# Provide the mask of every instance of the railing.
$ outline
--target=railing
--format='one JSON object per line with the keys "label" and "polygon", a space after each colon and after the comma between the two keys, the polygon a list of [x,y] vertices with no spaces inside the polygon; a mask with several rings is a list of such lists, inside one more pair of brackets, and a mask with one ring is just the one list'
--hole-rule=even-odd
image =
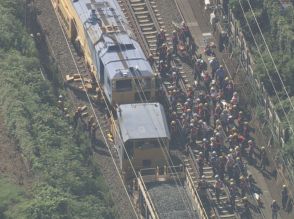
{"label": "railing", "polygon": [[193,164],[196,171],[198,175],[200,174],[198,166],[195,164],[197,164],[197,160],[190,146],[188,148],[188,152]]}
{"label": "railing", "polygon": [[183,165],[179,165],[177,166],[166,166],[153,168],[149,168],[141,169],[140,171],[140,175],[144,181],[144,182],[148,182],[163,181],[173,180],[179,177],[181,179],[185,178],[185,170]]}
{"label": "railing", "polygon": [[185,168],[186,174],[186,180],[188,188],[190,191],[192,198],[193,202],[194,200],[194,205],[196,208],[196,210],[199,215],[201,219],[207,219],[209,218],[206,213],[205,209],[202,204],[201,200],[196,189],[192,178],[187,167]]}
{"label": "railing", "polygon": [[145,204],[147,208],[145,212],[145,218],[149,218],[150,215],[152,219],[159,219],[159,217],[158,215],[155,207],[150,196],[144,183],[143,176],[142,178],[141,173],[139,173],[139,175],[137,179],[138,185],[138,189],[140,193],[143,196]]}
{"label": "railing", "polygon": [[[188,146],[188,153],[190,158],[192,162],[193,168],[193,170],[197,172],[196,176],[200,174],[199,171],[198,165],[195,164],[197,164],[197,160],[193,151],[190,146],[189,148]],[[217,210],[214,208],[214,204],[210,201],[212,198],[211,194],[210,194],[207,190],[205,195],[208,197],[208,200],[212,209],[212,211],[216,218],[220,218],[220,217]],[[204,211],[205,215],[207,216],[205,209],[203,207],[202,201],[201,200],[192,180],[191,183],[193,183],[193,188],[194,190],[192,192],[196,191],[197,200],[199,200],[197,204],[201,206],[202,206],[202,209],[204,209],[204,210],[198,209],[196,209],[200,211]],[[188,174],[185,174],[192,179],[190,172],[188,176]],[[189,179],[187,177],[187,185]],[[187,171],[188,171],[187,167],[186,170]],[[194,198],[193,199],[194,201]]]}

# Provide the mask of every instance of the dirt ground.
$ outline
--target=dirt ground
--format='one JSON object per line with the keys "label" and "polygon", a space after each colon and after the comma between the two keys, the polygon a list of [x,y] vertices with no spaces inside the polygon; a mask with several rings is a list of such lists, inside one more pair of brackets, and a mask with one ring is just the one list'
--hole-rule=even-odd
{"label": "dirt ground", "polygon": [[22,154],[18,151],[15,143],[11,139],[8,135],[5,126],[3,118],[3,117],[0,113],[0,177],[7,178],[8,178],[17,184],[22,185],[28,186],[31,182],[31,176],[29,176],[25,163],[24,163]]}

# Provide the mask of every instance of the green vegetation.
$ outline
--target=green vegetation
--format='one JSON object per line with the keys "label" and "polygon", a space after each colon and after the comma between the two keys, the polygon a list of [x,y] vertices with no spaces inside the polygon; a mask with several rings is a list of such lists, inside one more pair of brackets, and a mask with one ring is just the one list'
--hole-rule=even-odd
{"label": "green vegetation", "polygon": [[1,178],[0,179],[0,192],[1,190],[0,197],[0,218],[4,218],[5,217],[3,213],[5,209],[14,204],[20,202],[24,200],[24,192],[18,187],[5,179]]}
{"label": "green vegetation", "polygon": [[0,109],[10,136],[16,141],[18,148],[26,157],[32,169],[34,181],[31,191],[24,191],[1,179],[0,184],[0,218],[18,218],[41,219],[51,218],[115,218],[112,202],[102,177],[93,160],[91,145],[88,138],[79,127],[73,130],[67,120],[56,106],[57,101],[50,83],[44,81],[39,71],[39,62],[37,58],[34,43],[21,23],[21,18],[24,0],[0,0],[0,92]]}
{"label": "green vegetation", "polygon": [[[278,70],[286,89],[291,97],[291,101],[294,105],[294,27],[294,9],[292,6],[285,9],[283,8],[278,0],[249,0],[261,29]],[[280,118],[284,121],[285,126],[284,127],[289,129],[289,123],[294,129],[294,113],[281,81],[265,45],[247,0],[241,0],[241,3],[245,11],[245,15],[253,32],[259,48],[261,51],[265,66],[259,54],[241,8],[239,0],[229,0],[230,6],[239,22],[245,36],[250,45],[255,61],[255,71],[257,75],[264,84],[275,105]],[[286,139],[287,140],[285,150],[288,157],[294,158],[294,133],[291,137]],[[268,76],[269,73],[278,95],[276,93]],[[286,116],[290,120],[287,122]],[[280,97],[281,103],[278,101]],[[268,74],[265,67],[268,69]]]}

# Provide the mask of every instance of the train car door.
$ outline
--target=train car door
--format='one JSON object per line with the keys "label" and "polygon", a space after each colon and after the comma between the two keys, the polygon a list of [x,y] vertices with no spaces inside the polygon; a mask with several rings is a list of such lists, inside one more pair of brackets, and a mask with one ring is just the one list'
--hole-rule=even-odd
{"label": "train car door", "polygon": [[75,21],[74,19],[71,19],[71,39],[70,37],[72,44],[73,42],[74,47],[77,52],[78,55],[80,56],[84,55],[83,54],[81,46],[78,35],[76,22]]}
{"label": "train car door", "polygon": [[74,19],[71,19],[71,39],[73,43],[76,39],[77,37],[78,32],[77,34],[77,31],[76,24]]}
{"label": "train car door", "polygon": [[103,84],[104,84],[105,72],[104,65],[101,59],[99,59],[99,67],[100,79],[100,83]]}

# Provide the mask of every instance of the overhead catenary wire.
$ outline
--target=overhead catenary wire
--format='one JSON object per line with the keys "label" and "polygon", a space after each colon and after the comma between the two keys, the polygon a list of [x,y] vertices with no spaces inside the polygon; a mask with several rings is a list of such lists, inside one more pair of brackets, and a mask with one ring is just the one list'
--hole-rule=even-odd
{"label": "overhead catenary wire", "polygon": [[[133,210],[135,214],[137,219],[139,219],[140,218],[133,203],[126,187],[124,183],[124,181],[121,175],[118,167],[112,154],[109,143],[108,143],[102,128],[101,124],[95,111],[94,107],[87,91],[83,80],[81,80],[83,88],[85,89],[85,93],[87,97],[89,103],[94,116],[96,120],[98,125],[104,141],[107,147],[112,160],[115,166],[115,168],[118,174],[123,186],[125,192],[128,198]],[[74,56],[70,48],[70,46],[65,33],[62,27],[62,25],[59,18],[57,13],[55,9],[54,10],[54,11],[60,26],[65,40],[69,49],[71,56],[73,60],[78,73],[81,78],[82,78],[81,72],[80,71],[75,60],[74,61]]]}
{"label": "overhead catenary wire", "polygon": [[[258,50],[262,60],[264,66],[268,74],[268,71],[268,70],[264,62],[264,60],[260,52],[259,48],[252,31],[248,21],[244,13],[244,10],[242,10],[245,18],[247,22],[247,24],[250,30],[251,34],[252,35],[255,42],[255,44]],[[289,126],[293,132],[293,129],[289,122],[289,120],[286,114],[285,114],[285,110],[284,110],[283,106],[281,106],[285,115],[287,122],[288,122]],[[274,136],[273,132],[274,134],[273,130],[274,128],[272,124],[270,122],[269,125],[270,125],[272,129],[271,130],[271,131]],[[270,76],[268,75],[268,76],[272,83],[272,81],[272,80]],[[241,7],[241,9],[243,9],[242,4],[240,5]],[[276,91],[276,89],[275,91],[276,95],[278,95]],[[273,83],[272,85],[275,90],[275,87],[274,87]],[[281,101],[278,102],[281,104]],[[243,66],[242,62],[241,63]],[[244,69],[244,66],[243,67]],[[279,97],[278,98],[279,100]]]}
{"label": "overhead catenary wire", "polygon": [[[107,110],[112,120],[114,121],[114,117],[112,112],[107,103],[107,100],[106,100],[104,95],[103,94],[102,92],[103,103],[104,102],[107,108]],[[123,143],[123,148],[127,156],[127,158],[129,161],[133,172],[136,177],[137,177],[137,174],[134,167],[133,166],[128,153],[125,148],[125,146]],[[98,82],[97,83],[97,84],[102,91],[102,88]],[[120,135],[119,134],[117,135],[119,136],[121,141],[123,142]],[[116,128],[116,124],[114,122],[114,124]],[[118,134],[119,133],[118,131],[117,131]],[[84,13],[86,14],[85,11]],[[77,28],[76,25],[75,27]],[[82,81],[83,83],[83,80]]]}
{"label": "overhead catenary wire", "polygon": [[[263,219],[267,219],[266,218],[264,214],[262,209],[260,208],[258,208],[258,210]],[[250,195],[255,201],[255,202],[258,206],[258,203],[256,199],[255,200],[254,195],[252,191],[250,190],[248,190]],[[231,78],[232,78],[232,76],[229,71],[229,69],[228,69],[224,59],[223,60],[223,61],[227,70],[228,71]],[[256,88],[250,83],[249,83],[252,88],[255,92],[253,93],[257,93]],[[261,104],[262,105],[260,101],[261,100],[258,100],[259,104]],[[243,63],[242,65],[242,61],[241,63],[241,64],[244,69]],[[242,87],[241,90],[245,93]],[[241,170],[239,166],[238,167],[241,173]]]}
{"label": "overhead catenary wire", "polygon": [[[239,1],[240,5],[245,18],[251,33],[257,48],[262,60],[264,66],[267,72],[269,78],[271,82],[275,92],[278,98],[280,104],[282,108],[286,119],[292,132],[293,132],[293,129],[290,122],[284,109],[282,104],[281,103],[280,99],[275,88],[271,78],[269,74],[268,70],[264,62],[264,60],[261,53],[255,38],[253,34],[252,30],[246,17],[244,11],[243,7],[240,1],[240,0]],[[273,133],[273,127],[270,129],[273,135],[274,131]],[[283,158],[283,162],[285,162],[284,160]],[[270,123],[269,124],[272,126]]]}
{"label": "overhead catenary wire", "polygon": [[[122,144],[123,148],[123,149],[127,156],[127,158],[130,164],[132,171],[136,177],[137,179],[138,177],[136,171],[132,163],[129,155],[126,149],[124,143],[123,145]],[[108,105],[107,100],[106,101],[104,94],[103,96],[103,92],[102,94],[103,102],[105,103],[106,107],[111,119],[112,119],[112,123],[114,121],[114,117],[112,112]],[[121,142],[123,142],[121,136],[120,136],[118,131],[117,128],[116,124],[114,122],[114,126],[116,129],[116,131],[118,135],[120,138]],[[102,90],[102,89],[99,84],[98,82],[97,84],[101,90]],[[86,14],[85,11],[84,13]],[[77,28],[76,25],[75,27]],[[83,80],[82,81],[83,83]],[[116,149],[117,151],[117,148]]]}
{"label": "overhead catenary wire", "polygon": [[[223,62],[228,73],[230,77],[231,79],[232,77],[232,76],[228,68],[227,67],[227,66],[224,59],[222,59]],[[263,219],[266,219],[264,214],[261,209],[258,208],[258,210]],[[255,200],[253,193],[253,192],[249,190],[249,193],[253,198],[258,205],[256,198]],[[229,138],[228,137],[224,131],[223,130],[223,133],[225,137],[225,138]],[[242,172],[241,167],[238,166],[239,171]],[[223,125],[221,125],[222,129],[224,130]]]}
{"label": "overhead catenary wire", "polygon": [[[175,166],[172,160],[168,151],[166,150],[167,146],[165,142],[163,141],[158,137],[157,136],[157,140],[159,144],[164,155],[165,159],[167,162],[172,164],[171,169],[171,171],[175,173],[176,176],[179,181],[180,186],[184,186],[176,170],[175,171]],[[147,97],[146,96],[140,80],[141,79],[137,79],[138,83],[137,84],[136,79],[135,77],[131,78],[133,79],[137,91],[141,101],[147,103],[149,102]],[[123,46],[124,46],[124,43],[119,43],[119,47],[121,50],[122,53],[125,51],[120,48]],[[181,196],[182,200],[185,205],[186,209],[187,208],[186,203],[181,193],[180,192]],[[137,72],[138,74],[138,70],[136,68],[134,72],[135,74],[135,76],[139,78]],[[158,134],[158,131],[156,125],[155,126],[154,122],[152,118],[152,123],[154,127],[157,131]],[[176,185],[179,192],[181,191],[180,190],[177,181],[175,180]],[[189,200],[188,194],[185,191],[186,201],[187,199]],[[148,110],[148,114],[150,115],[150,113]],[[125,60],[128,62],[128,59]],[[145,3],[148,4],[148,2]],[[135,52],[133,51],[132,51],[133,53]],[[138,88],[139,86],[139,90]]]}
{"label": "overhead catenary wire", "polygon": [[[252,31],[252,30],[249,24],[248,20],[245,15],[243,6],[242,5],[240,1],[240,0],[239,1],[239,3],[241,7],[242,11],[247,23],[254,41],[259,53],[262,60],[264,66],[267,72],[269,78],[271,82],[275,92],[278,98],[280,104],[282,108],[285,115],[285,117],[289,125],[289,126],[293,133],[293,129],[291,125],[283,107],[279,98],[276,90],[273,84],[271,77],[269,75],[268,70],[266,66],[263,58],[257,43]],[[268,122],[268,123],[270,126],[270,130],[273,136],[275,135],[273,130],[274,128],[272,124]],[[254,86],[250,83],[251,87],[255,90],[256,90]],[[286,170],[288,173],[289,175],[289,171],[287,168]],[[284,159],[282,157],[283,162],[285,163]],[[263,105],[260,101],[258,102],[262,105]],[[275,164],[274,164],[275,166],[277,165]],[[243,66],[242,62],[241,63]],[[244,69],[244,66],[243,67]]]}
{"label": "overhead catenary wire", "polygon": [[[187,208],[187,206],[186,202],[185,202],[181,192],[180,191],[177,181],[178,180],[180,185],[183,187],[184,187],[183,183],[182,183],[180,178],[179,175],[175,169],[175,167],[174,163],[171,158],[168,151],[167,151],[164,149],[168,147],[167,146],[165,142],[158,138],[157,139],[157,140],[160,145],[162,151],[163,151],[165,158],[166,161],[171,163],[173,165],[170,167],[172,172],[174,172],[177,178],[177,180],[175,180],[174,180],[176,184],[178,190],[181,195],[182,200],[186,208]],[[142,97],[140,93],[140,92],[137,88],[137,91],[139,91],[139,94],[142,102],[147,102],[148,104],[148,101],[144,93],[144,91],[142,87],[141,87],[142,93],[144,97],[145,100],[144,101]],[[152,123],[154,127],[157,131],[158,133],[158,130],[154,123],[153,119],[151,119]],[[187,192],[184,192],[186,200],[189,200],[189,198],[187,194]],[[191,214],[189,210],[188,212],[191,217]],[[137,83],[141,86],[141,83],[139,82]],[[147,113],[150,115],[150,114],[149,110]],[[193,209],[192,210],[193,212]]]}
{"label": "overhead catenary wire", "polygon": [[[130,158],[124,145],[123,144],[123,148],[126,153],[127,156],[130,163],[130,164],[135,176],[138,177],[136,173],[135,169],[132,164],[130,160]],[[123,43],[119,42],[118,43],[118,44],[120,51],[122,54],[122,55],[124,54],[124,50],[122,49],[122,45],[124,45]],[[120,135],[118,130],[116,124],[114,124],[115,130],[121,140],[121,142],[123,142]],[[106,107],[107,105],[107,109],[109,113],[113,120],[113,117],[114,119],[112,111],[109,108],[107,104]],[[166,153],[164,149],[164,148],[162,149],[164,153]],[[128,59],[124,59],[127,61],[128,63]],[[165,156],[166,162],[167,160]],[[179,193],[180,191],[178,187]],[[140,94],[140,92],[137,93]],[[105,98],[104,101],[106,101]],[[183,201],[185,204],[184,200]],[[103,97],[104,99],[104,96]]]}
{"label": "overhead catenary wire", "polygon": [[240,0],[239,1],[239,3],[245,19],[252,36],[258,52],[261,58],[263,64],[266,70],[267,75],[270,80],[272,86],[276,95],[280,105],[282,109],[288,124],[292,132],[293,133],[294,133],[293,128],[285,110],[282,103],[277,91],[275,87],[272,79],[269,73],[269,71],[266,65],[261,52],[254,35],[248,20],[245,14],[245,12]]}
{"label": "overhead catenary wire", "polygon": [[[269,49],[268,45],[263,34],[259,24],[256,18],[255,12],[254,11],[249,0],[247,0],[248,3],[251,11],[253,15],[253,16],[258,28],[264,43],[265,43],[266,48],[270,56],[271,60],[274,65],[275,69],[280,81],[281,81],[282,86],[286,94],[293,111],[294,111],[294,106],[290,96],[286,88],[279,71],[274,60],[270,50]],[[292,132],[293,134],[293,129],[290,125]],[[239,1],[240,3],[240,0]]]}
{"label": "overhead catenary wire", "polygon": [[[275,135],[274,132],[274,128],[272,124],[266,120],[268,125],[269,125],[269,129],[273,137]],[[257,88],[250,82],[249,81],[250,87],[255,91],[253,92],[257,94],[258,92]],[[267,145],[267,150],[270,154],[271,152],[271,150],[269,145]],[[264,137],[266,137],[262,131],[263,130],[259,130],[260,134]],[[263,104],[259,99],[257,96],[257,100],[260,105],[264,105]],[[288,167],[287,169],[286,167],[286,171],[288,175],[290,175]],[[288,182],[287,181],[283,175],[282,175],[284,182]],[[275,162],[273,163],[276,168],[278,168],[277,164]],[[294,197],[292,192],[290,190],[289,193],[290,193],[292,197]],[[241,63],[242,67],[245,68],[245,65],[244,67],[241,61]],[[285,164],[285,161],[282,157],[282,160]],[[245,95],[245,92],[242,88],[242,90],[244,93]],[[277,155],[276,153],[275,158]],[[282,174],[277,173],[280,175]],[[262,211],[261,208],[260,211]]]}
{"label": "overhead catenary wire", "polygon": [[[124,144],[122,145],[124,150],[125,151],[130,164],[133,172],[136,177],[138,178],[137,174],[134,167],[133,166],[128,153],[124,145]],[[112,112],[109,108],[107,104],[106,104],[108,112],[109,112],[109,114],[114,121],[114,117]],[[114,124],[115,130],[121,140],[121,142],[123,142],[120,135],[116,124]],[[119,47],[121,51],[120,51],[123,55],[124,51],[121,47],[121,43],[119,43]],[[102,95],[102,96],[104,100],[105,103],[106,101],[104,95]],[[180,191],[178,187],[179,193]],[[185,204],[184,200],[183,201]],[[126,60],[127,62],[127,59]],[[163,150],[164,152],[164,149]],[[148,196],[148,193],[147,194]]]}
{"label": "overhead catenary wire", "polygon": [[[123,142],[123,140],[120,134],[116,124],[114,122],[114,125],[115,131],[122,144],[123,149],[127,156],[127,160],[128,159],[132,170],[136,178],[138,178],[137,172],[136,171],[132,163],[129,155],[127,151]],[[111,110],[108,105],[109,104],[106,104],[107,110],[112,120],[114,121],[114,116]],[[103,94],[102,96],[105,103],[107,102],[107,101],[104,96]],[[147,196],[151,199],[149,195],[149,193],[147,193]],[[121,51],[122,52],[123,52],[122,48]],[[120,45],[119,46],[120,48]]]}
{"label": "overhead catenary wire", "polygon": [[[268,52],[274,65],[276,71],[282,84],[283,88],[284,89],[286,93],[290,103],[294,111],[292,100],[291,102],[291,98],[289,95],[287,91],[284,83],[278,70],[274,60],[270,51],[267,43],[261,29],[259,24],[256,18],[256,16],[249,0],[247,0],[249,6],[252,13],[254,17],[254,19],[258,27],[260,33],[264,42]],[[270,130],[273,136],[274,136],[274,129],[273,125],[269,122],[268,123],[270,126]],[[253,36],[257,49],[258,47],[256,41],[252,32],[251,29],[250,30],[252,35],[252,38]],[[245,18],[249,27],[250,28],[250,26],[242,8],[242,10]],[[293,130],[292,126],[289,124],[290,130],[291,128],[292,133],[294,133]],[[281,158],[285,165],[286,163],[283,157],[281,157]],[[286,168],[288,175],[290,175],[289,170],[290,169]],[[285,116],[289,123],[289,121],[286,115]],[[293,195],[290,190],[290,194],[291,193],[293,197]],[[263,58],[261,55],[262,60],[263,62]],[[252,88],[253,87],[251,83],[250,82]],[[277,166],[275,163],[274,165],[277,167]],[[285,112],[283,108],[282,106],[283,111]],[[240,5],[242,7],[241,2]],[[294,12],[293,9],[292,12]],[[293,16],[292,18],[293,21]],[[284,180],[286,181],[285,178]],[[293,15],[293,13],[291,14]],[[280,30],[282,30],[281,28]],[[263,63],[264,65],[264,62]],[[277,154],[276,155],[277,157]]]}
{"label": "overhead catenary wire", "polygon": [[[182,183],[178,173],[177,172],[175,168],[175,166],[170,156],[168,151],[165,149],[168,148],[168,147],[164,141],[163,141],[158,137],[156,138],[159,144],[164,155],[164,157],[167,162],[172,164],[171,168],[170,166],[172,173],[174,173],[176,175],[177,179],[178,180],[174,179],[175,183],[186,209],[188,209],[187,205],[184,199],[189,200],[189,198],[186,192],[185,193],[185,199],[184,197],[180,191],[179,184],[184,187],[183,183]],[[137,73],[138,70],[136,68],[134,72],[135,73],[135,77],[132,77],[133,80],[135,85],[136,90],[140,99],[142,103],[147,103],[149,102],[146,96],[140,80]],[[124,45],[123,43],[119,42],[119,49],[120,47],[122,54],[124,50],[122,48],[121,50],[121,45],[125,46]],[[154,123],[153,119],[152,119],[151,120],[154,127],[157,131],[158,134],[158,131],[156,126]],[[151,119],[150,112],[148,110],[148,115],[149,115]],[[189,210],[188,212],[191,217],[191,213]],[[133,53],[135,52],[133,51],[132,51]],[[127,60],[126,60],[127,62],[129,61]],[[138,83],[136,81],[137,79]],[[138,87],[139,84],[139,89]]]}
{"label": "overhead catenary wire", "polygon": [[[105,97],[102,92],[102,97],[104,102],[106,106],[106,108],[108,112],[111,119],[111,121],[114,125],[115,131],[122,144],[121,145],[126,155],[130,165],[133,173],[137,180],[138,179],[139,179],[138,175],[133,165],[130,157],[127,150],[126,151],[125,145],[119,131],[117,127],[117,125],[114,121],[114,116],[111,109],[109,107],[105,98]],[[121,47],[120,42],[118,42],[118,45],[121,53],[123,54],[123,49]],[[148,198],[152,201],[152,200],[147,190],[146,194]],[[153,202],[150,203],[153,209],[156,210],[156,208],[153,204]],[[156,214],[155,217],[158,218],[157,212],[153,212]],[[100,88],[101,89],[102,89],[99,84],[100,83],[97,83]],[[115,148],[116,150],[118,149],[116,148]],[[117,39],[116,40],[117,42]]]}

